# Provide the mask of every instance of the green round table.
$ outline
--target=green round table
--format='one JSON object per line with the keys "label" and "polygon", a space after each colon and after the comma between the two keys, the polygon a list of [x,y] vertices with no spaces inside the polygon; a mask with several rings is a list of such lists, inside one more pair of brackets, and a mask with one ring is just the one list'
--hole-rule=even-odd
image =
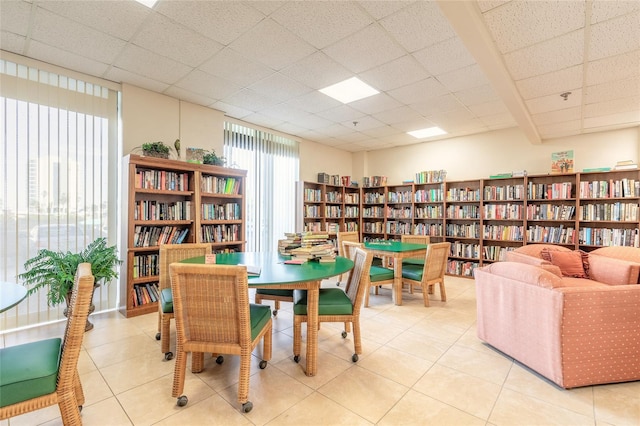
{"label": "green round table", "polygon": [[[241,264],[260,267],[260,275],[248,277],[248,287],[270,289],[303,289],[308,290],[307,335],[306,372],[307,376],[313,376],[317,373],[318,331],[318,307],[319,291],[322,280],[345,273],[352,269],[355,264],[349,259],[338,255],[335,262],[320,263],[322,262],[309,261],[302,264],[284,264],[291,257],[283,256],[276,252],[242,252],[232,253],[216,254],[216,264],[236,265]],[[188,263],[201,264],[205,263],[205,256],[200,256],[181,261],[181,263]]]}

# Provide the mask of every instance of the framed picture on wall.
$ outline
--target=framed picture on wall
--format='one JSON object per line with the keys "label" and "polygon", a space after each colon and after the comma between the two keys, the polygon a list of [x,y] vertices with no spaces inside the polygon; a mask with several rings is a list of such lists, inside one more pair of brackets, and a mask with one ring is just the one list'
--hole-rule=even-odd
{"label": "framed picture on wall", "polygon": [[569,150],[567,151],[563,151],[552,153],[551,158],[551,173],[553,174],[572,173],[574,170],[574,150]]}

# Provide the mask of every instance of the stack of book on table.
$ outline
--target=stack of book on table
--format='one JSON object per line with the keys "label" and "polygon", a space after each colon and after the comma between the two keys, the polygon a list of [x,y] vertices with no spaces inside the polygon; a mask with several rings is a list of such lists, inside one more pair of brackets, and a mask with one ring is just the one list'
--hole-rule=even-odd
{"label": "stack of book on table", "polygon": [[326,262],[335,261],[335,247],[330,240],[328,233],[307,232],[302,233],[285,233],[285,239],[279,240],[278,249],[279,253],[285,255],[292,255],[294,259],[315,260]]}
{"label": "stack of book on table", "polygon": [[291,250],[292,259],[306,260],[308,261],[312,260],[322,262],[335,262],[336,255],[333,244],[329,243],[319,244],[306,247],[302,246],[298,248]]}

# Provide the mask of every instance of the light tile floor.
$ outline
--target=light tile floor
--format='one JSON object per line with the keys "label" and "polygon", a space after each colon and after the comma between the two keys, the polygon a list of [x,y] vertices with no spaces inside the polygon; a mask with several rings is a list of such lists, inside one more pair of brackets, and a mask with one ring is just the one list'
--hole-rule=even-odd
{"label": "light tile floor", "polygon": [[[371,296],[371,307],[362,309],[363,353],[357,363],[352,363],[353,343],[350,335],[342,340],[340,324],[323,324],[319,332],[319,360],[317,377],[308,377],[303,374],[304,354],[299,365],[292,361],[292,324],[291,305],[285,303],[274,321],[274,356],[265,371],[257,368],[259,351],[254,352],[250,392],[254,410],[243,415],[236,400],[238,363],[237,357],[227,356],[221,366],[208,357],[204,373],[192,374],[188,369],[185,390],[190,402],[184,407],[177,407],[171,392],[174,361],[164,361],[155,337],[157,330],[157,313],[126,319],[116,312],[91,315],[96,328],[86,334],[79,368],[87,400],[82,415],[85,425],[367,425],[633,425],[640,426],[640,382],[596,386],[564,390],[478,340],[475,328],[475,297],[474,280],[446,277],[448,302],[440,303],[437,290],[429,308],[423,307],[421,294],[404,294],[402,306],[393,306],[389,290],[382,289],[379,296]],[[50,408],[0,422],[0,426],[37,425],[61,425],[58,407]],[[4,335],[1,344],[8,346],[63,333],[63,323]],[[322,285],[334,287],[335,282],[327,281]]]}

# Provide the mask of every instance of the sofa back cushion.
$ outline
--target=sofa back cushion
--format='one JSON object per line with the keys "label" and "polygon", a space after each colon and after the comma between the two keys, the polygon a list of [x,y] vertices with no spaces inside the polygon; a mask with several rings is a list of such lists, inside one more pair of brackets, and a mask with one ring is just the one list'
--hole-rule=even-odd
{"label": "sofa back cushion", "polygon": [[515,262],[497,262],[487,266],[483,267],[483,271],[507,278],[537,286],[551,289],[563,286],[563,279],[551,272],[545,270],[538,266],[531,265]]}
{"label": "sofa back cushion", "polygon": [[527,244],[514,250],[514,252],[526,255],[541,258],[540,252],[545,249],[552,251],[572,251],[566,247],[550,244]]}
{"label": "sofa back cushion", "polygon": [[581,250],[569,251],[561,251],[544,249],[539,253],[543,259],[559,267],[563,276],[579,278],[589,278],[589,258],[587,253]]}
{"label": "sofa back cushion", "polygon": [[623,246],[611,246],[607,247],[602,247],[594,250],[589,253],[592,254],[604,256],[633,262],[640,263],[640,248]]}

